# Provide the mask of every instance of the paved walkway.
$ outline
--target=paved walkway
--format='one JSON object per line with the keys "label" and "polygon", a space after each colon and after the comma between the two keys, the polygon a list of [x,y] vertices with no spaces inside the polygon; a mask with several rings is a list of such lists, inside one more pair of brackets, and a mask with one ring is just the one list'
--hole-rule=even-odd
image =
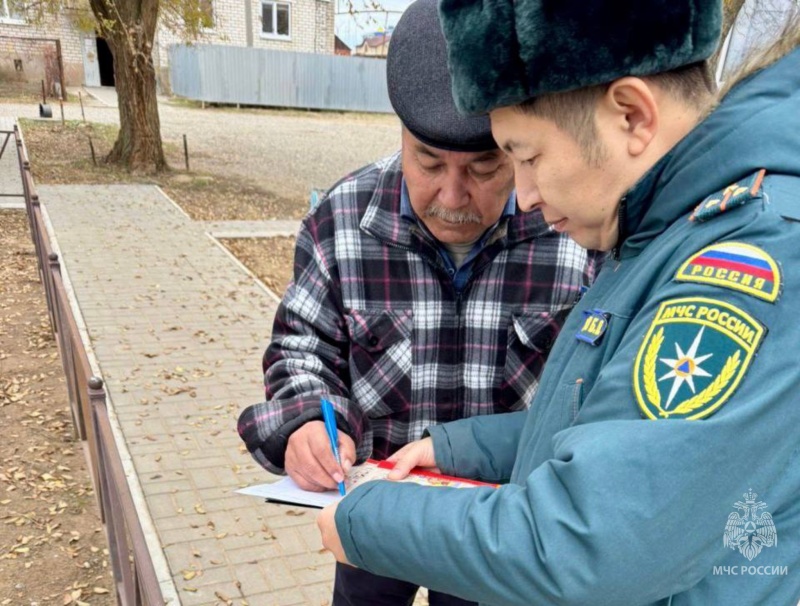
{"label": "paved walkway", "polygon": [[[87,328],[92,350],[102,371],[124,443],[137,474],[129,480],[140,495],[140,511],[166,597],[188,606],[226,603],[225,599],[261,606],[305,604],[319,606],[329,603],[333,570],[332,557],[322,551],[312,511],[266,504],[233,492],[236,488],[272,478],[249,458],[235,432],[235,422],[242,408],[262,395],[260,357],[269,338],[276,300],[207,234],[208,226],[188,219],[158,188],[150,186],[113,185],[105,186],[39,186],[39,192],[67,276]],[[267,224],[248,225],[249,232],[268,233]]]}

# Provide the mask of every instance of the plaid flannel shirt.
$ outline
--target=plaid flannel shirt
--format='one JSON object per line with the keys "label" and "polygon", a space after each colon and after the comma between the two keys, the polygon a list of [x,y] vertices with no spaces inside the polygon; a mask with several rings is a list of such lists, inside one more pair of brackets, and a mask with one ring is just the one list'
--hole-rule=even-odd
{"label": "plaid flannel shirt", "polygon": [[239,417],[238,432],[257,461],[270,471],[282,473],[287,439],[302,423],[321,418],[320,397],[326,397],[334,404],[338,426],[355,440],[359,462],[369,456],[382,460],[407,443],[421,437],[427,426],[465,417],[525,409],[535,393],[546,356],[568,312],[574,306],[582,286],[590,284],[599,268],[598,255],[586,252],[564,236],[551,231],[539,213],[521,213],[503,218],[473,262],[472,275],[461,293],[456,290],[435,242],[421,227],[401,218],[400,206],[402,174],[398,153],[342,179],[304,220],[297,239],[293,278],[276,315],[271,342],[263,358],[267,401],[248,407]]}

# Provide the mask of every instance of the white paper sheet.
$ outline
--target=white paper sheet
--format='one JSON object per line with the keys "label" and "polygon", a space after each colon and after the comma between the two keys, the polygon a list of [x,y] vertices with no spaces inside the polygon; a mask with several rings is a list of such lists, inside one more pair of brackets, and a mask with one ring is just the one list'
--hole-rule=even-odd
{"label": "white paper sheet", "polygon": [[[263,498],[272,502],[317,508],[322,508],[342,499],[337,490],[333,490],[325,492],[312,492],[301,489],[291,478],[287,476],[273,483],[256,485],[240,489],[236,491],[242,494]],[[496,487],[496,485],[442,475],[423,470],[415,469],[402,481],[415,483],[427,486],[443,486],[461,488],[485,485]],[[345,482],[348,493],[357,486],[368,481],[385,479],[393,465],[368,459],[367,463],[353,467],[348,474]]]}
{"label": "white paper sheet", "polygon": [[269,501],[303,506],[321,508],[338,501],[342,498],[336,490],[324,492],[312,492],[301,489],[289,476],[273,483],[250,486],[236,491],[242,494],[264,498]]}

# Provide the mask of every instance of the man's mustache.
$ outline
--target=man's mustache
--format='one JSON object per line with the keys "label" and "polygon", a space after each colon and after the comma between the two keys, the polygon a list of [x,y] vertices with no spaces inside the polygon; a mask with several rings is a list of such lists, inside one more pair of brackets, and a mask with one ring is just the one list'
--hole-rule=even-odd
{"label": "man's mustache", "polygon": [[482,220],[481,216],[473,212],[467,211],[460,211],[448,209],[436,204],[431,204],[425,211],[425,217],[429,217],[438,218],[450,223],[457,224],[480,224]]}

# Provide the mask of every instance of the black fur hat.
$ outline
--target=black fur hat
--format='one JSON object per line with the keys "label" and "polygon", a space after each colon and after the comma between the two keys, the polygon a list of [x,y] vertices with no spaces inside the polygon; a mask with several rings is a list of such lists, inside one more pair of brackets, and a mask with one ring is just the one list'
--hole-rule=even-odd
{"label": "black fur hat", "polygon": [[459,110],[467,114],[480,114],[502,106],[514,105],[541,94],[564,91],[610,82],[621,77],[651,75],[704,60],[714,54],[720,33],[722,17],[721,0],[439,0],[439,12],[446,41],[455,102]]}

